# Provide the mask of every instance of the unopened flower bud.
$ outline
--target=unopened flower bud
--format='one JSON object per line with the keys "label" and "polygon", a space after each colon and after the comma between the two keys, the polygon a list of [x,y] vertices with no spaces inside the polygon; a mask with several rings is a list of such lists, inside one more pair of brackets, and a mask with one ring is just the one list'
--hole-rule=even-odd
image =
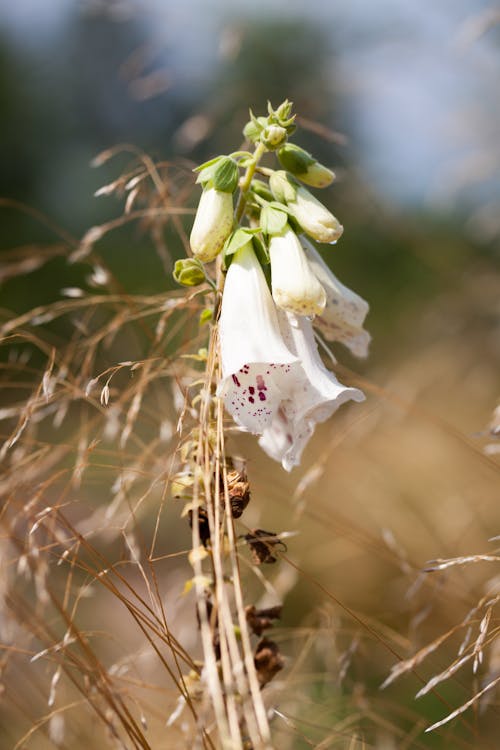
{"label": "unopened flower bud", "polygon": [[196,286],[204,282],[206,278],[202,263],[196,258],[185,258],[175,261],[173,276],[176,282],[185,286]]}
{"label": "unopened flower bud", "polygon": [[285,120],[289,118],[292,110],[293,103],[286,99],[285,101],[281,103],[275,111],[276,117],[281,120]]}
{"label": "unopened flower bud", "polygon": [[305,150],[294,144],[288,143],[278,150],[278,158],[282,166],[289,172],[296,176],[303,182],[313,187],[321,188],[326,187],[332,183],[335,177],[332,171],[321,164]]}
{"label": "unopened flower bud", "polygon": [[214,259],[221,250],[232,229],[233,221],[233,208],[232,193],[220,191],[213,188],[208,188],[202,193],[190,237],[190,243],[193,255],[201,261],[208,262]]}
{"label": "unopened flower bud", "polygon": [[235,160],[227,156],[225,156],[220,158],[215,168],[212,181],[213,187],[218,191],[233,193],[238,186],[239,174],[238,166]]}
{"label": "unopened flower bud", "polygon": [[266,117],[260,117],[256,118],[250,110],[251,120],[244,126],[243,133],[246,139],[256,144],[260,139],[261,134],[268,124],[268,121]]}
{"label": "unopened flower bud", "polygon": [[279,147],[286,141],[287,135],[287,131],[285,128],[278,125],[271,125],[266,128],[262,134],[261,140],[267,148],[273,150]]}

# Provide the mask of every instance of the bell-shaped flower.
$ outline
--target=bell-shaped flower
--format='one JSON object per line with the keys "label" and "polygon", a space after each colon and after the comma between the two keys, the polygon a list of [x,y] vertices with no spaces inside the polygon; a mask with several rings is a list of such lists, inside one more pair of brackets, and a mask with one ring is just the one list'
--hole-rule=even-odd
{"label": "bell-shaped flower", "polygon": [[223,191],[211,187],[204,190],[201,196],[190,237],[190,244],[194,256],[203,262],[208,262],[213,260],[223,248],[224,244],[232,229],[233,223],[233,204],[232,193]]}
{"label": "bell-shaped flower", "polygon": [[356,357],[366,357],[371,339],[370,335],[363,327],[364,321],[369,309],[368,303],[360,296],[340,282],[332,272],[312,244],[302,236],[301,241],[311,268],[321,283],[326,293],[326,305],[323,311],[314,321],[314,326],[318,328],[327,340],[342,342]]}
{"label": "bell-shaped flower", "polygon": [[272,174],[269,180],[270,187],[277,200],[285,202],[290,212],[305,232],[315,240],[325,243],[335,243],[343,233],[343,227],[330,211],[304,187],[285,172],[277,171]]}
{"label": "bell-shaped flower", "polygon": [[301,374],[302,370],[298,357],[288,349],[281,334],[275,306],[262,269],[254,252],[251,240],[236,252],[227,273],[219,321],[219,331],[222,377],[216,394],[223,399],[227,410],[238,424],[253,433],[260,434],[270,426],[278,411],[284,394],[288,393]]}
{"label": "bell-shaped flower", "polygon": [[342,385],[324,365],[319,355],[311,322],[308,318],[279,312],[280,330],[288,347],[301,361],[302,371],[291,387],[284,392],[280,406],[270,426],[265,429],[259,441],[262,448],[274,459],[282,462],[283,467],[289,471],[293,466],[298,465],[304,448],[314,431],[316,424],[326,420],[344,403],[351,400],[361,402],[366,397],[359,389]]}
{"label": "bell-shaped flower", "polygon": [[287,223],[280,234],[271,236],[269,247],[271,266],[272,295],[277,306],[282,309],[300,315],[312,316],[321,314],[324,309],[326,301],[325,291],[310,267],[304,251],[298,237]]}

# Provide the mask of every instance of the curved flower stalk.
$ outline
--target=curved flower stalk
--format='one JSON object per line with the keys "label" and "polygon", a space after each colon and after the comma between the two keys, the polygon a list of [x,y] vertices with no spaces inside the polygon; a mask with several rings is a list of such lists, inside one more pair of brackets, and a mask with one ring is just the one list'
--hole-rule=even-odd
{"label": "curved flower stalk", "polygon": [[212,187],[204,190],[201,196],[190,237],[190,244],[194,256],[202,262],[210,262],[218,255],[231,231],[233,224],[233,204],[232,193],[219,190]]}
{"label": "curved flower stalk", "polygon": [[299,375],[289,379],[287,389],[283,394],[283,398],[273,421],[264,431],[258,442],[269,456],[282,463],[287,472],[300,463],[301,455],[317,424],[326,420],[344,403],[351,400],[361,402],[366,398],[360,389],[343,386],[331,372],[326,369],[320,357],[314,338],[312,324],[307,318],[287,313],[279,313],[280,330],[288,347],[301,361],[301,371]]}
{"label": "curved flower stalk", "polygon": [[362,358],[366,357],[371,339],[370,335],[363,327],[364,321],[369,310],[369,305],[364,299],[340,282],[329,268],[313,245],[306,238],[302,237],[301,241],[311,268],[314,273],[321,283],[326,293],[326,305],[322,313],[314,319],[314,324],[329,341],[338,341],[345,345],[356,356]]}
{"label": "curved flower stalk", "polygon": [[301,244],[295,233],[287,223],[282,232],[271,237],[269,247],[271,265],[272,295],[276,305],[284,310],[301,315],[319,315],[323,312],[326,302],[326,296],[325,291],[318,279],[311,269]]}
{"label": "curved flower stalk", "polygon": [[279,201],[285,202],[290,212],[306,233],[319,242],[328,243],[335,243],[343,233],[343,227],[332,213],[305,188],[283,171],[277,171],[272,174],[269,180],[270,186],[275,198]]}
{"label": "curved flower stalk", "polygon": [[278,411],[284,395],[300,375],[301,367],[297,357],[287,348],[280,331],[276,309],[263,272],[254,252],[250,241],[237,251],[227,273],[219,322],[222,379],[216,394],[224,400],[226,408],[238,424],[253,433],[260,434],[270,426]]}

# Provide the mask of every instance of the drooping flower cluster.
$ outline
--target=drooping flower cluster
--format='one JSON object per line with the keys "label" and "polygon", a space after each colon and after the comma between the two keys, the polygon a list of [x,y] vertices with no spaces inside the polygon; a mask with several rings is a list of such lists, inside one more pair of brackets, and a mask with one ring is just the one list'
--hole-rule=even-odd
{"label": "drooping flower cluster", "polygon": [[[267,117],[252,117],[243,132],[255,146],[255,153],[239,152],[217,158],[199,167],[198,181],[204,186],[190,238],[194,259],[177,261],[174,275],[181,284],[194,285],[207,273],[203,265],[220,255],[226,275],[219,320],[220,360],[222,375],[216,392],[237,424],[260,437],[259,442],[264,450],[289,470],[300,462],[301,454],[317,423],[325,421],[343,402],[365,400],[360,390],[342,385],[322,362],[315,340],[314,326],[330,341],[340,341],[357,356],[366,357],[370,336],[362,327],[369,306],[362,298],[339,282],[306,236],[323,243],[335,244],[344,230],[337,219],[299,181],[313,187],[325,187],[333,181],[335,175],[301,148],[286,141],[295,128],[290,104],[286,100],[276,111],[269,105]],[[272,170],[258,164],[265,151],[276,151],[282,169]],[[239,198],[234,211],[233,196],[239,186]],[[256,174],[268,178],[268,183],[256,178]],[[240,168],[246,171],[240,179]]]}

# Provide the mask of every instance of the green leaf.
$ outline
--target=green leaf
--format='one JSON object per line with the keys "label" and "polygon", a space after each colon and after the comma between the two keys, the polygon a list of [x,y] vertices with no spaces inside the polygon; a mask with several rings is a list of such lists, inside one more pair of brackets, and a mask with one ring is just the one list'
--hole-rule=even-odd
{"label": "green leaf", "polygon": [[211,321],[213,317],[213,313],[211,309],[210,308],[206,308],[200,313],[199,320],[199,325],[202,326]]}
{"label": "green leaf", "polygon": [[221,157],[215,167],[212,179],[214,188],[219,191],[233,193],[236,189],[238,185],[239,175],[239,170],[237,162],[234,159],[227,157]]}
{"label": "green leaf", "polygon": [[281,209],[279,210],[271,205],[267,205],[261,210],[260,222],[264,233],[270,235],[280,234],[284,229],[288,220],[288,216],[286,212]]}
{"label": "green leaf", "polygon": [[195,183],[204,185],[213,179],[218,165],[221,160],[228,157],[221,155],[210,160],[205,162],[194,169],[193,172],[199,172]]}

